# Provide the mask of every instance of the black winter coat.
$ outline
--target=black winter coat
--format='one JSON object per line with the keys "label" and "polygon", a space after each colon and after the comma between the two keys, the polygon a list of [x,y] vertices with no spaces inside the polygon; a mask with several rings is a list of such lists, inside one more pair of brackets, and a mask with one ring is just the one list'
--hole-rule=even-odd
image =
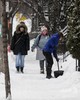
{"label": "black winter coat", "polygon": [[[21,33],[15,33],[13,37],[12,36],[11,49],[13,51],[14,55],[18,55],[16,54],[21,53],[21,55],[27,55],[28,53],[29,48],[30,50],[30,41],[28,33],[27,34]],[[17,40],[17,44],[16,42]]]}

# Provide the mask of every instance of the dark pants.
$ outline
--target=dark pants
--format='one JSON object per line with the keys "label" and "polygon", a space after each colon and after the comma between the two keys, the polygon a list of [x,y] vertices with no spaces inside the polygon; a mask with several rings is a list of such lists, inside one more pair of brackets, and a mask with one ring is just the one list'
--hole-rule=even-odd
{"label": "dark pants", "polygon": [[44,70],[44,60],[40,60],[39,62],[40,64],[40,70]]}
{"label": "dark pants", "polygon": [[44,59],[45,60],[40,60],[39,62],[41,71],[42,70],[44,70],[44,68],[46,65],[46,60]]}
{"label": "dark pants", "polygon": [[43,51],[43,53],[46,59],[46,64],[47,62],[46,66],[47,76],[51,76],[51,73],[52,69],[51,71],[53,63],[53,58],[51,54],[52,53],[46,52]]}

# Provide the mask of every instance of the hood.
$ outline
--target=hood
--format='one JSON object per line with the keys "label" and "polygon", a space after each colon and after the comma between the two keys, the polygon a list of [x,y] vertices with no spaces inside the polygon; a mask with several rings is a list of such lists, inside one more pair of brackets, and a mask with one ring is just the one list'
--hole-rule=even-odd
{"label": "hood", "polygon": [[26,25],[24,24],[18,24],[16,28],[16,33],[20,33],[19,29],[21,26],[24,27],[25,31],[25,34],[27,34],[27,30],[28,30]]}

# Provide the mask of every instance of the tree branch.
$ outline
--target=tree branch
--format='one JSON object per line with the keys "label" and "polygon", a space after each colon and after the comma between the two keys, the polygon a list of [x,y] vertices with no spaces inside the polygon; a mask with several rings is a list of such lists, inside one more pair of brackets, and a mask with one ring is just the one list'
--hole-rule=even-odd
{"label": "tree branch", "polygon": [[35,9],[33,3],[29,1],[23,0],[23,3],[27,4],[32,10],[33,8],[33,11],[37,14],[39,18],[43,19],[44,24],[45,23],[48,23],[45,18],[44,15],[42,7],[39,5],[37,1],[35,1],[35,2],[39,9],[40,8],[42,10]]}

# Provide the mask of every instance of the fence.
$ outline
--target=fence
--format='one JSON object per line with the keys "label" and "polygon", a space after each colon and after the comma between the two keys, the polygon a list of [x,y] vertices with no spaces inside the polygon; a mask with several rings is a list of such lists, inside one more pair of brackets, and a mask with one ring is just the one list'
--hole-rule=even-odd
{"label": "fence", "polygon": [[66,27],[60,31],[63,33],[64,37],[63,41],[60,42],[58,48],[58,52],[57,50],[58,54],[58,55],[62,55],[64,57],[62,58],[64,63],[65,58],[70,54],[67,49],[66,42],[66,37],[68,29],[68,26],[64,26]]}

